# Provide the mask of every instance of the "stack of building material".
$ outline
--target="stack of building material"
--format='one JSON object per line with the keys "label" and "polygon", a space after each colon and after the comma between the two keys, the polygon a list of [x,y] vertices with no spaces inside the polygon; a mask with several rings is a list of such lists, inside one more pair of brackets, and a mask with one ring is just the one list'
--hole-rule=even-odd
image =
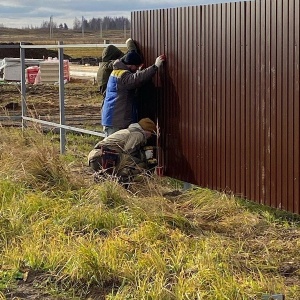
{"label": "stack of building material", "polygon": [[[59,81],[59,61],[56,59],[49,59],[40,63],[40,77],[41,83],[55,83]],[[70,75],[69,60],[64,60],[64,80],[69,81],[70,81]]]}
{"label": "stack of building material", "polygon": [[[5,81],[21,81],[21,65],[20,58],[4,58],[0,63],[0,79],[4,80]],[[40,62],[44,61],[41,59],[25,59],[25,67],[35,66],[39,66]]]}

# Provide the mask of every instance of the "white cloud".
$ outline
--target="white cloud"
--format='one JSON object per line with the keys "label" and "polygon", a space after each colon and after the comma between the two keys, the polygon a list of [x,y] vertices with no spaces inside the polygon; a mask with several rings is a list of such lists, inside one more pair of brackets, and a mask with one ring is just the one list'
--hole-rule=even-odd
{"label": "white cloud", "polygon": [[49,20],[50,16],[53,16],[53,19],[57,24],[62,23],[67,23],[69,27],[72,27],[74,19],[83,16],[87,19],[96,18],[107,16],[115,17],[119,16],[130,17],[130,12],[139,10],[156,9],[183,6],[197,5],[237,1],[239,0],[171,0],[141,0],[137,1],[111,0],[91,0],[87,1],[79,0],[45,0],[41,1],[33,0],[0,0],[0,24],[9,27],[15,27],[40,26],[43,21]]}

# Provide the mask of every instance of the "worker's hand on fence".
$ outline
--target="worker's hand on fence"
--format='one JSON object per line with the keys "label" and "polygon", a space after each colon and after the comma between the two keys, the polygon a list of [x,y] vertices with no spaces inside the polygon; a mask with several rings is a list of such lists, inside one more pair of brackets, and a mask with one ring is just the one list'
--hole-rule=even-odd
{"label": "worker's hand on fence", "polygon": [[165,60],[165,55],[160,55],[160,56],[156,58],[155,65],[159,68]]}

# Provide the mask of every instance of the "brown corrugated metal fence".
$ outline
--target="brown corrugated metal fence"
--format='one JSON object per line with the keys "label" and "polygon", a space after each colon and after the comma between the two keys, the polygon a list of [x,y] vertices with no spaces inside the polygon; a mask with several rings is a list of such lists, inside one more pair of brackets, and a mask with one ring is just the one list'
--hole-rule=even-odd
{"label": "brown corrugated metal fence", "polygon": [[149,66],[159,54],[166,53],[167,62],[155,80],[159,91],[157,101],[159,122],[161,127],[161,142],[163,162],[166,175],[204,187],[230,192],[257,202],[300,214],[299,186],[299,148],[300,140],[299,115],[300,111],[299,78],[300,0],[263,0],[255,1],[132,12],[132,36],[139,44]]}

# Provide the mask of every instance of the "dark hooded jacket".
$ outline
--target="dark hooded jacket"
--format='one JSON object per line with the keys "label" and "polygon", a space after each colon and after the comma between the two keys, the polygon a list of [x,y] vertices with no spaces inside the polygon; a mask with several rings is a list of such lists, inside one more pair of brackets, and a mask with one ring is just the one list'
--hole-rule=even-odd
{"label": "dark hooded jacket", "polygon": [[98,71],[97,72],[97,81],[99,85],[99,90],[101,94],[105,96],[105,94],[109,77],[113,69],[113,64],[115,60],[120,58],[125,55],[124,54],[123,52],[113,45],[109,45],[103,50],[102,55],[102,62],[100,62]]}
{"label": "dark hooded jacket", "polygon": [[106,96],[104,100],[102,111],[102,125],[104,126],[121,128],[127,128],[132,123],[136,122],[137,118],[134,105],[135,89],[145,82],[151,79],[156,74],[157,67],[153,65],[141,71],[133,73],[129,70],[127,65],[122,62],[122,60],[116,60],[113,66],[113,70],[108,80]]}

